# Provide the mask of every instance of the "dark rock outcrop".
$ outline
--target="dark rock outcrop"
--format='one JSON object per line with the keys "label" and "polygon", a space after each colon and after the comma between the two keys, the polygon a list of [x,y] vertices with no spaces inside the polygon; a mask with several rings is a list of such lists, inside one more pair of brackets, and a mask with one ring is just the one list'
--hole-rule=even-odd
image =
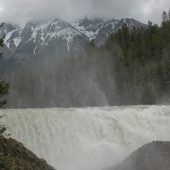
{"label": "dark rock outcrop", "polygon": [[149,144],[145,145],[133,153],[126,159],[120,163],[120,164],[113,168],[108,169],[111,170],[170,170],[170,142],[160,142],[156,141]]}
{"label": "dark rock outcrop", "polygon": [[13,139],[7,139],[3,137],[0,137],[0,170],[55,170],[55,169],[48,165],[46,161],[39,158],[34,154],[23,146],[24,145],[18,142]]}

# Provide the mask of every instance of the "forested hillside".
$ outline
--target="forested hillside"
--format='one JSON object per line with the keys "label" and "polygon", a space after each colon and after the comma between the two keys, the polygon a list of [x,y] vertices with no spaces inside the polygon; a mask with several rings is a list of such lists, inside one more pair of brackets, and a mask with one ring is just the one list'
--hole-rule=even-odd
{"label": "forested hillside", "polygon": [[115,85],[117,97],[117,104],[156,104],[168,99],[168,96],[170,92],[170,12],[169,15],[164,11],[162,16],[163,20],[162,24],[160,27],[157,25],[153,25],[152,22],[148,22],[148,26],[146,29],[145,27],[129,29],[126,24],[117,32],[114,34],[112,34],[107,44],[99,49],[101,54],[106,58],[111,58],[113,62],[113,76],[115,81]]}

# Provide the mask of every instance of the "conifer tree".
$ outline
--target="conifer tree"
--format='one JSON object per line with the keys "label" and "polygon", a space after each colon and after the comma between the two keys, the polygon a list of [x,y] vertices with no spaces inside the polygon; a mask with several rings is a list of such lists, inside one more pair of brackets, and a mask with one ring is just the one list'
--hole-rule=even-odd
{"label": "conifer tree", "polygon": [[[0,107],[4,106],[7,102],[5,98],[7,96],[9,87],[9,84],[4,81],[4,79],[3,81],[1,77],[0,79]],[[0,136],[2,136],[6,130],[6,127],[4,125],[0,125]],[[0,37],[0,47],[3,47],[3,44],[5,36],[4,35],[1,39]],[[4,116],[0,115],[0,119]],[[3,25],[0,25],[0,27],[1,29]],[[0,56],[2,56],[2,53],[0,53]]]}
{"label": "conifer tree", "polygon": [[[0,107],[4,106],[6,103],[7,102],[5,98],[8,93],[9,86],[8,82],[7,84],[4,80],[1,79],[3,78],[0,78]],[[0,47],[3,47],[3,44],[5,36],[4,35],[1,39],[0,37]],[[1,29],[3,25],[1,25],[0,27]],[[0,53],[0,56],[2,56],[2,53]]]}
{"label": "conifer tree", "polygon": [[168,17],[169,22],[170,20],[170,10],[169,8]]}
{"label": "conifer tree", "polygon": [[162,16],[162,22],[165,23],[168,21],[168,15],[166,11],[163,11]]}

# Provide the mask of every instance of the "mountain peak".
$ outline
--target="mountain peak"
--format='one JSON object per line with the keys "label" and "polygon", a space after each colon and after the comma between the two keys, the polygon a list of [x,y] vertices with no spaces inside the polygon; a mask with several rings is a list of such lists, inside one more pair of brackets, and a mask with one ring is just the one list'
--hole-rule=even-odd
{"label": "mountain peak", "polygon": [[98,45],[102,45],[110,35],[111,33],[115,32],[119,29],[126,23],[128,27],[132,28],[133,27],[140,27],[145,25],[141,23],[132,18],[123,18],[119,20],[118,19],[114,19],[96,18],[90,18],[86,17],[78,21],[75,21],[73,24],[74,28],[75,27],[86,35],[90,40],[94,39],[96,40]]}
{"label": "mountain peak", "polygon": [[[36,46],[40,47],[44,46],[48,46],[48,43],[55,40],[56,39],[60,39],[66,42],[69,50],[70,43],[76,38],[78,37],[82,37],[82,39],[86,39],[85,35],[71,25],[71,24],[61,20],[57,18],[53,19],[47,20],[41,20],[37,21],[37,20],[28,22],[23,29],[19,28],[20,27],[14,28],[16,27],[11,27],[11,29],[8,29],[7,25],[5,24],[6,25],[4,29],[6,34],[5,42],[6,46],[10,49],[16,48],[20,46],[24,46],[27,44],[32,42],[32,43],[36,44]],[[18,43],[14,43],[14,37],[13,35],[15,31],[15,37],[19,38],[18,39]],[[14,44],[13,46],[10,44]],[[12,46],[13,48],[10,47]],[[18,34],[17,32],[18,30]]]}

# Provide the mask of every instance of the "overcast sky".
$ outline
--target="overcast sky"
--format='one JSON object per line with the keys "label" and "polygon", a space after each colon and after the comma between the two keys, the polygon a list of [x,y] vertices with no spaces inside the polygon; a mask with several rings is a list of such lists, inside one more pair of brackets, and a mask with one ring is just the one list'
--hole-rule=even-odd
{"label": "overcast sky", "polygon": [[32,19],[36,19],[50,17],[57,17],[67,21],[71,21],[75,19],[81,18],[85,16],[94,16],[110,18],[114,18],[118,19],[124,17],[132,17],[143,22],[147,23],[148,20],[152,20],[154,22],[159,23],[161,19],[161,14],[163,10],[168,10],[170,7],[170,0],[0,0],[0,20],[5,21],[15,22],[16,23],[23,24],[27,21]]}

